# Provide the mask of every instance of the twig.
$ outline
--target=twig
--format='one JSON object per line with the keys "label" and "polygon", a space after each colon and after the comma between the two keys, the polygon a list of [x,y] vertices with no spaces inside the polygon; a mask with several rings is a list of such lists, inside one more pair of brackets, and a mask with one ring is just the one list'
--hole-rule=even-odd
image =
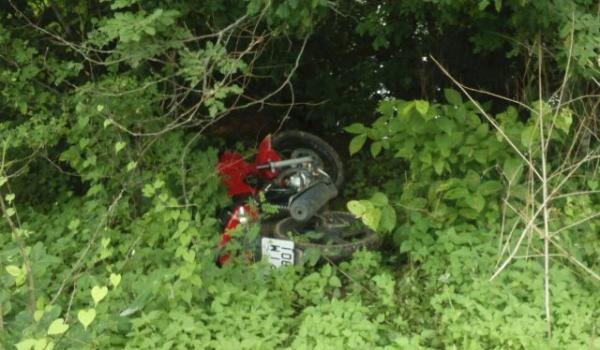
{"label": "twig", "polygon": [[548,208],[548,191],[547,168],[546,156],[547,150],[544,131],[544,115],[542,89],[542,62],[541,41],[538,44],[538,82],[539,104],[539,111],[538,116],[539,122],[540,144],[542,175],[541,183],[542,187],[543,208],[544,240],[544,299],[547,327],[547,335],[549,339],[552,334],[551,304],[550,297],[550,276],[549,271],[550,267],[549,246],[550,237],[549,230],[549,220],[550,220]]}
{"label": "twig", "polygon": [[[573,11],[572,18],[570,38],[570,45],[567,58],[567,62],[563,79],[561,86],[559,90],[559,97],[558,99],[559,103],[556,109],[551,122],[546,142],[542,150],[546,153],[550,143],[551,137],[555,124],[557,118],[561,109],[560,106],[564,96],[564,91],[568,80],[573,50],[575,25],[574,24],[575,20]],[[542,98],[540,94],[540,102]],[[541,77],[540,82],[541,84]],[[540,88],[541,91],[541,85]]]}
{"label": "twig", "polygon": [[581,268],[597,280],[600,281],[600,275],[592,270],[580,261],[577,259],[567,251],[554,240],[551,239],[550,242],[553,245],[560,251],[573,263]]}
{"label": "twig", "polygon": [[73,285],[73,289],[71,293],[65,316],[65,322],[68,323],[70,315],[70,311],[73,303],[74,295],[76,291],[76,286],[74,282]]}
{"label": "twig", "polygon": [[563,227],[553,232],[552,231],[551,237],[553,237],[564,231],[584,223],[598,217],[600,217],[600,212],[597,212],[573,223]]}

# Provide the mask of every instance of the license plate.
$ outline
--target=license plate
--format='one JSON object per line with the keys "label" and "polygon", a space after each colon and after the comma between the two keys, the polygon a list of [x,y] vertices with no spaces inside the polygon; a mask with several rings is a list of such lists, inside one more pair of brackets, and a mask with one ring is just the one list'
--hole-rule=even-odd
{"label": "license plate", "polygon": [[263,259],[267,259],[270,265],[274,267],[279,267],[287,265],[294,265],[294,242],[290,240],[284,240],[266,237],[263,237],[261,241],[262,255]]}

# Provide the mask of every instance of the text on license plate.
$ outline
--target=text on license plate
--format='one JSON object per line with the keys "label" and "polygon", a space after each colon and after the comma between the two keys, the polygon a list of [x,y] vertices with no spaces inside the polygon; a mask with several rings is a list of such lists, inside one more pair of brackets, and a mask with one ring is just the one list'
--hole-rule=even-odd
{"label": "text on license plate", "polygon": [[294,242],[290,240],[284,240],[266,237],[263,237],[261,241],[262,255],[263,259],[268,259],[268,261],[272,266],[277,267],[294,264]]}

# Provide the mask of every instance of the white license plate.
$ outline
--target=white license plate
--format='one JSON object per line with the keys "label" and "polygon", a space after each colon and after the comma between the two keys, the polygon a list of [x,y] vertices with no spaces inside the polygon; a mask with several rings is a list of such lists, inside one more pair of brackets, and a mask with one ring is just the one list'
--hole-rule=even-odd
{"label": "white license plate", "polygon": [[269,263],[274,267],[279,267],[287,265],[294,265],[294,242],[290,240],[284,240],[266,237],[263,237],[261,241],[262,254],[262,258],[267,259]]}

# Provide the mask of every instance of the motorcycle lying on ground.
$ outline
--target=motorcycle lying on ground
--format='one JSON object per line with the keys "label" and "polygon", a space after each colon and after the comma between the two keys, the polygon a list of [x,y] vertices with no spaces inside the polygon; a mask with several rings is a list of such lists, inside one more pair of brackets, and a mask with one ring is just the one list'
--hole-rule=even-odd
{"label": "motorcycle lying on ground", "polygon": [[228,190],[228,194],[238,204],[229,210],[219,245],[218,264],[223,266],[232,256],[227,247],[237,231],[243,237],[244,229],[255,223],[262,222],[267,211],[279,219],[273,224],[264,226],[259,238],[247,245],[241,255],[247,261],[266,260],[275,267],[300,263],[309,251],[316,252],[321,257],[331,261],[338,261],[351,256],[353,252],[361,248],[373,248],[379,245],[379,236],[348,213],[340,211],[322,211],[328,202],[337,196],[343,182],[343,170],[340,158],[334,149],[319,137],[302,131],[284,131],[273,136],[267,135],[259,145],[254,162],[247,162],[240,153],[226,151],[219,158],[218,171]]}

